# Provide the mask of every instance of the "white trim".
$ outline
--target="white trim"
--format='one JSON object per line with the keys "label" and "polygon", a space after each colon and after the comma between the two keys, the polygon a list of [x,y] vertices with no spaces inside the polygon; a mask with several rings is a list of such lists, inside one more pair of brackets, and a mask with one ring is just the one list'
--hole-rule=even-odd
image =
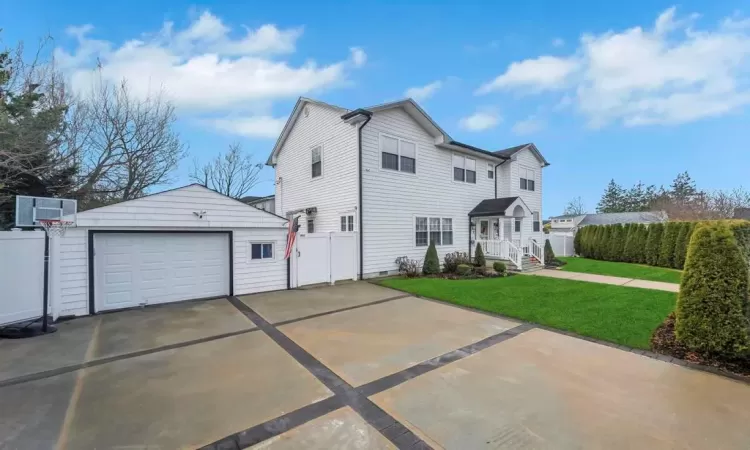
{"label": "white trim", "polygon": [[[310,170],[311,180],[313,181],[318,180],[324,178],[325,174],[324,163],[324,144],[320,143],[322,144],[317,144],[310,147],[309,148],[311,160],[310,158],[310,167],[309,165]],[[318,176],[312,176],[312,169],[313,163],[312,158],[313,152],[316,148],[320,148],[320,160],[321,174]]]}
{"label": "white trim", "polygon": [[[419,170],[419,155],[418,144],[414,141],[402,138],[398,136],[387,133],[380,132],[378,135],[378,167],[381,172],[390,173],[397,173],[412,176],[416,176]],[[383,168],[382,163],[382,137],[385,137],[392,139],[396,139],[397,143],[398,166],[399,170]],[[401,141],[414,145],[415,172],[414,173],[401,170]]]}
{"label": "white trim", "polygon": [[[247,253],[247,263],[256,263],[266,261],[272,261],[276,259],[275,254],[275,242],[271,241],[248,241]],[[252,258],[252,245],[261,245],[261,258]],[[262,246],[266,244],[271,244],[271,257],[263,257],[263,250]]]}

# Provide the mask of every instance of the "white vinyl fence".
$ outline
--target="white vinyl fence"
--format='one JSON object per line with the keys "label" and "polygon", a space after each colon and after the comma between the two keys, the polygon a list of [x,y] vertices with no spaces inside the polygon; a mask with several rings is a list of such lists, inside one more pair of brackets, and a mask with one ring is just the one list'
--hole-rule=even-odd
{"label": "white vinyl fence", "polygon": [[45,233],[40,231],[8,231],[0,233],[0,326],[11,323],[42,317],[43,299],[44,247]]}
{"label": "white vinyl fence", "polygon": [[292,260],[292,287],[299,287],[307,285],[323,283],[332,283],[342,280],[357,280],[357,234],[350,232],[330,232],[323,233],[299,234],[296,240],[294,256]]}
{"label": "white vinyl fence", "polygon": [[573,235],[563,234],[558,234],[550,233],[544,237],[549,240],[555,256],[574,256],[574,244],[573,246],[574,237]]}

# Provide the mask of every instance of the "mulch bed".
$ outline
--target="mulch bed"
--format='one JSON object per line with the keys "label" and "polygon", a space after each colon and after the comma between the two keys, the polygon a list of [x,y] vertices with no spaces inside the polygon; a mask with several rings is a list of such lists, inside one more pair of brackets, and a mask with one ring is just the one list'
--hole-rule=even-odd
{"label": "mulch bed", "polygon": [[745,376],[750,376],[750,357],[733,359],[721,358],[713,356],[703,355],[690,351],[678,342],[675,337],[675,317],[673,312],[655,331],[651,340],[652,351],[667,355],[693,363],[713,367],[740,375]]}

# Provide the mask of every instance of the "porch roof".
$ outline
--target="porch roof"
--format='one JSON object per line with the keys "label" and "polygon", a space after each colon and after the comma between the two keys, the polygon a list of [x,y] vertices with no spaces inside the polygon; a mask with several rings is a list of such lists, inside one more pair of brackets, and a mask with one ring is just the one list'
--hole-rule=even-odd
{"label": "porch roof", "polygon": [[469,217],[494,216],[505,216],[508,209],[520,198],[516,196],[517,197],[508,197],[482,200],[476,207],[469,212]]}

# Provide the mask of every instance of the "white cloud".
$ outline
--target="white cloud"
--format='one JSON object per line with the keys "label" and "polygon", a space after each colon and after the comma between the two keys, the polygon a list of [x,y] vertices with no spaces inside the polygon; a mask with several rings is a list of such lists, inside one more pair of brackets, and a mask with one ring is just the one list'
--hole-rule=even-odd
{"label": "white cloud", "polygon": [[490,111],[478,111],[467,117],[460,119],[459,123],[460,127],[466,130],[474,132],[483,131],[495,127],[501,122],[502,118],[496,112]]}
{"label": "white cloud", "polygon": [[477,90],[477,94],[486,94],[504,89],[523,88],[538,91],[558,88],[563,86],[570,75],[578,69],[579,63],[574,58],[561,58],[550,56],[540,56],[542,57],[512,63],[505,72],[491,81],[483,85]]}
{"label": "white cloud", "polygon": [[355,47],[350,48],[352,61],[355,67],[362,67],[366,62],[367,56],[363,49]]}
{"label": "white cloud", "polygon": [[561,47],[565,45],[565,41],[561,38],[555,38],[552,42],[553,47],[557,47],[557,48]]}
{"label": "white cloud", "polygon": [[207,121],[206,122],[220,130],[235,134],[253,138],[276,138],[279,134],[285,124],[287,119],[283,117],[279,118],[275,118],[271,116],[251,116],[247,117],[240,117],[216,119]]}
{"label": "white cloud", "polygon": [[533,134],[540,131],[545,128],[546,124],[543,120],[536,117],[532,115],[526,119],[516,122],[511,129],[512,132],[517,135],[528,135]]}
{"label": "white cloud", "polygon": [[423,86],[412,87],[406,90],[404,96],[412,98],[417,101],[423,101],[429,98],[443,86],[443,82],[438,80]]}
{"label": "white cloud", "polygon": [[225,130],[251,130],[243,134],[253,134],[256,126],[268,125],[267,117],[274,102],[344,85],[353,69],[362,66],[367,56],[361,48],[350,48],[350,54],[337,61],[321,64],[309,58],[303,64],[293,64],[282,57],[296,51],[296,41],[302,36],[302,28],[282,28],[269,24],[246,30],[235,39],[231,36],[237,34],[218,17],[207,11],[199,15],[184,29],[175,29],[172,22],[165,22],[158,32],[144,34],[118,44],[89,37],[94,28],[90,25],[69,28],[68,33],[76,39],[77,44],[71,51],[61,48],[54,49],[56,61],[69,78],[71,88],[78,93],[88,93],[94,80],[101,76],[103,81],[118,83],[125,78],[132,93],[143,98],[160,91],[177,106],[180,115],[214,113],[227,116],[241,112],[252,111],[262,116],[240,126],[218,121],[211,122]]}
{"label": "white cloud", "polygon": [[[750,21],[737,15],[726,18],[713,28],[696,29],[697,14],[679,17],[675,8],[669,8],[658,16],[650,28],[635,27],[621,31],[583,35],[575,53],[566,58],[541,57],[512,63],[506,72],[481,88],[482,93],[502,89],[522,89],[528,91],[559,90],[572,97],[575,105],[588,119],[590,125],[597,127],[616,122],[629,126],[656,124],[678,124],[729,113],[750,104]],[[573,66],[564,64],[571,61],[577,61]]]}

